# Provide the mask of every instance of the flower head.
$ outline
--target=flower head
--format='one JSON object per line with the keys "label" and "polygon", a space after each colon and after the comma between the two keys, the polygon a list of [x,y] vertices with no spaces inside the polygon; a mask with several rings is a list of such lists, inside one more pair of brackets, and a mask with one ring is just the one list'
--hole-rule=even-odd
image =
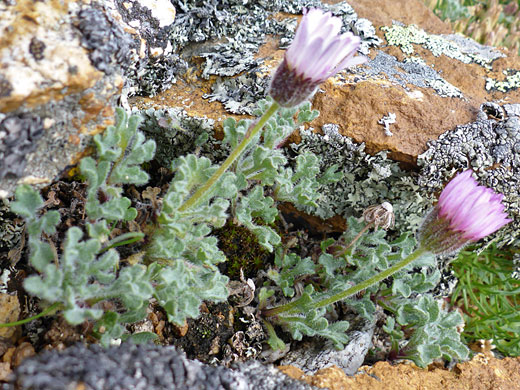
{"label": "flower head", "polygon": [[419,239],[420,243],[434,253],[441,254],[446,254],[454,252],[469,242],[474,242],[496,231],[511,221],[504,212],[505,207],[502,203],[503,195],[495,193],[492,189],[478,185],[477,181],[472,177],[472,169],[459,174],[446,185],[439,198],[438,203],[425,219],[419,233]]}
{"label": "flower head", "polygon": [[363,214],[363,218],[365,222],[369,224],[373,224],[374,228],[380,227],[386,230],[394,226],[395,222],[395,216],[393,210],[393,206],[388,202],[384,202],[379,205],[374,205],[370,206],[364,210]]}
{"label": "flower head", "polygon": [[353,57],[360,45],[360,38],[352,34],[351,32],[340,34],[342,20],[330,14],[318,9],[304,10],[304,15],[295,35],[293,42],[285,54],[284,59],[276,71],[271,83],[270,94],[281,106],[289,107],[297,105],[306,99],[314,92],[318,85],[347,67],[357,65],[365,62],[366,58],[361,56]]}

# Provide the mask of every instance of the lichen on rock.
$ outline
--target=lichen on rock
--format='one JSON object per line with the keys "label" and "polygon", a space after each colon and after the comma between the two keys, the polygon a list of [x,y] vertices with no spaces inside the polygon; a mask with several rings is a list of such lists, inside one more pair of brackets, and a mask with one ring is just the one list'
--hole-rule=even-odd
{"label": "lichen on rock", "polygon": [[79,11],[77,17],[77,27],[81,33],[81,42],[84,47],[89,50],[89,57],[92,64],[99,70],[105,73],[110,74],[115,71],[114,65],[118,65],[124,68],[128,67],[130,60],[129,52],[132,41],[129,34],[124,31],[108,14],[94,7],[90,8],[85,8]]}
{"label": "lichen on rock", "polygon": [[42,121],[40,117],[32,116],[27,114],[15,115],[8,115],[0,114],[0,180],[9,175],[16,177],[22,176],[26,166],[26,156],[35,150],[38,141],[43,135],[44,130]]}
{"label": "lichen on rock", "polygon": [[0,199],[0,250],[6,252],[15,247],[20,241],[22,234],[24,230],[24,224],[22,220],[16,219],[14,214],[10,212],[10,207],[8,202],[4,199]]}
{"label": "lichen on rock", "polygon": [[457,60],[467,64],[472,63],[476,63],[490,70],[492,61],[505,55],[497,50],[487,46],[481,45],[471,39],[460,37],[454,34],[448,35],[439,35],[429,34],[425,31],[414,25],[405,26],[395,22],[392,26],[384,26],[382,29],[389,44],[400,47],[403,52],[408,55],[414,54],[415,50],[413,44],[421,45],[432,53],[432,55],[437,57],[443,55]]}
{"label": "lichen on rock", "polygon": [[[277,12],[300,13],[304,7],[319,7],[331,12],[342,19],[345,30],[354,30],[362,39],[360,52],[367,54],[370,46],[377,46],[380,42],[371,23],[365,19],[359,19],[351,6],[345,2],[329,5],[315,0],[310,3],[296,0],[286,1],[248,3],[227,0],[219,2],[191,2],[182,6],[171,34],[174,46],[186,56],[190,54],[204,59],[201,77],[207,79],[212,76],[218,76],[211,89],[204,97],[211,100],[223,102],[229,112],[241,114],[252,114],[254,102],[265,97],[271,69],[264,66],[265,59],[258,56],[259,49],[265,43],[268,35],[278,36],[280,49],[286,48],[293,38],[297,23],[296,18],[276,18]],[[189,47],[188,42],[202,42],[197,46]],[[239,75],[238,78],[223,78]],[[222,36],[227,38],[223,43]]]}
{"label": "lichen on rock", "polygon": [[373,156],[365,152],[364,144],[356,144],[351,138],[338,134],[338,125],[330,124],[322,127],[323,135],[315,133],[311,130],[300,130],[302,141],[298,144],[290,144],[291,153],[301,153],[305,151],[310,151],[320,156],[320,162],[322,170],[326,169],[333,164],[337,164],[345,177],[341,180],[322,188],[318,208],[305,210],[325,219],[337,215],[341,215],[345,217],[362,215],[363,210],[369,206],[387,201],[394,207],[396,226],[399,231],[414,230],[419,226],[425,213],[434,200],[432,194],[422,193],[414,175],[400,168],[398,163],[387,158],[387,152],[380,152]]}
{"label": "lichen on rock", "polygon": [[134,113],[138,113],[144,118],[140,128],[147,136],[153,138],[157,144],[157,150],[154,158],[163,166],[167,167],[171,166],[172,161],[176,158],[194,152],[197,147],[200,153],[214,161],[225,158],[228,149],[215,148],[215,143],[221,144],[214,136],[215,128],[215,121],[204,117],[197,117],[188,115],[185,110],[180,108],[158,109],[149,108],[141,111],[134,108]]}
{"label": "lichen on rock", "polygon": [[390,55],[382,51],[378,51],[375,58],[371,61],[367,63],[365,67],[358,72],[366,78],[383,77],[396,84],[401,86],[406,90],[410,90],[410,85],[423,88],[431,88],[435,90],[437,94],[443,97],[455,97],[462,98],[463,94],[459,89],[442,78],[436,70],[429,66],[419,57],[409,57],[402,61],[398,61],[396,57]]}
{"label": "lichen on rock", "polygon": [[518,70],[509,69],[503,72],[506,76],[504,80],[500,80],[489,77],[486,80],[486,85],[485,87],[487,91],[494,90],[502,92],[506,92],[520,87],[520,71]]}

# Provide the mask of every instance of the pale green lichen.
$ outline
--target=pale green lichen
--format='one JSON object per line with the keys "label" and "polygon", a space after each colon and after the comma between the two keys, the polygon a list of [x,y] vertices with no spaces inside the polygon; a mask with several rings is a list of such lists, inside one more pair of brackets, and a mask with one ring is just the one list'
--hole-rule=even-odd
{"label": "pale green lichen", "polygon": [[[367,63],[363,67],[356,71],[356,75],[368,79],[383,78],[401,86],[404,90],[410,90],[409,86],[412,85],[423,88],[432,88],[440,97],[454,97],[463,98],[462,92],[457,88],[442,78],[438,72],[426,64],[424,60],[419,57],[412,57],[406,58],[401,63],[395,57],[378,50],[376,57]],[[335,78],[340,84],[344,81],[341,74]]]}
{"label": "pale green lichen", "polygon": [[406,26],[398,24],[394,24],[391,26],[385,26],[381,28],[385,33],[385,37],[389,45],[400,47],[403,52],[408,55],[414,54],[415,50],[413,44],[419,45],[431,52],[433,56],[438,57],[442,55],[452,58],[467,64],[472,63],[476,63],[490,70],[492,61],[505,55],[497,51],[488,50],[485,46],[479,45],[469,40],[450,35],[440,35],[430,34],[419,28],[415,25]]}
{"label": "pale green lichen", "polygon": [[485,85],[486,90],[496,90],[502,92],[506,92],[520,87],[520,71],[508,69],[503,72],[506,76],[505,80],[499,80],[491,78],[486,78],[486,87]]}
{"label": "pale green lichen", "polygon": [[373,156],[366,153],[364,144],[356,144],[353,140],[338,133],[338,125],[328,124],[322,127],[323,135],[317,134],[310,130],[300,130],[302,141],[298,144],[290,144],[291,151],[299,154],[307,151],[311,151],[320,157],[321,170],[325,170],[330,165],[337,164],[341,169],[344,176],[340,181],[324,186],[321,190],[321,198],[317,208],[306,207],[305,210],[323,218],[328,218],[335,215],[350,216],[360,216],[366,207],[386,201],[393,205],[396,219],[396,231],[416,230],[420,224],[426,211],[430,208],[434,200],[433,194],[422,191],[417,182],[417,176],[400,168],[398,163],[387,158],[387,152],[380,152]]}

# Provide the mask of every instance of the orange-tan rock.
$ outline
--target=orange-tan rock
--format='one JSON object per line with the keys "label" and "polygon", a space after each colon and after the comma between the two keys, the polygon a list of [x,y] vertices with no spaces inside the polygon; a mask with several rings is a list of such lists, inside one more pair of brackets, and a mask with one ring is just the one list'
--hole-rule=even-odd
{"label": "orange-tan rock", "polygon": [[379,362],[370,367],[366,366],[361,367],[355,376],[349,377],[340,369],[334,366],[319,371],[314,375],[308,376],[296,367],[288,366],[278,367],[285,373],[295,379],[302,380],[313,386],[335,390],[435,390],[520,390],[520,358],[514,358],[498,359],[489,355],[477,354],[471,361],[457,364],[451,371],[433,363],[428,369],[422,369],[412,364],[403,363],[395,365],[385,362]]}

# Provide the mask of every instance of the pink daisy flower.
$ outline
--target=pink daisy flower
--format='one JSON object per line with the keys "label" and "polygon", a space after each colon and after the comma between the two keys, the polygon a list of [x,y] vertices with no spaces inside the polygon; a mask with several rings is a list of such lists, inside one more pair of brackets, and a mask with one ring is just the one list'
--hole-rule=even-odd
{"label": "pink daisy flower", "polygon": [[360,38],[349,32],[340,35],[342,20],[334,16],[330,13],[317,9],[304,10],[304,14],[291,45],[286,52],[283,60],[273,76],[270,89],[270,94],[275,101],[282,106],[289,107],[298,105],[314,93],[318,85],[347,67],[354,66],[365,62],[366,58],[362,56],[354,57],[360,45]]}
{"label": "pink daisy flower", "polygon": [[493,233],[511,221],[504,211],[505,207],[502,203],[504,195],[495,193],[492,189],[479,185],[472,176],[473,170],[467,170],[458,175],[448,183],[440,195],[438,203],[426,218],[419,232],[419,240],[421,244],[433,253],[442,254],[452,253],[468,243],[477,241],[486,236]]}

